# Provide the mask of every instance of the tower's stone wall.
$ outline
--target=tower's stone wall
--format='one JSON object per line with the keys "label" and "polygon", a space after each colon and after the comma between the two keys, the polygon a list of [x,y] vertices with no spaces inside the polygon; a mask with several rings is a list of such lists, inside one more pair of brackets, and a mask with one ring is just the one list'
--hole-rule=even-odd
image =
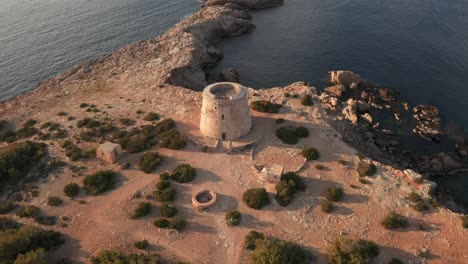
{"label": "tower's stone wall", "polygon": [[204,136],[216,139],[233,140],[248,134],[251,129],[252,125],[250,113],[250,109],[248,103],[248,93],[246,88],[240,84],[227,82],[221,82],[206,87],[203,92],[203,102],[201,112],[200,130]]}

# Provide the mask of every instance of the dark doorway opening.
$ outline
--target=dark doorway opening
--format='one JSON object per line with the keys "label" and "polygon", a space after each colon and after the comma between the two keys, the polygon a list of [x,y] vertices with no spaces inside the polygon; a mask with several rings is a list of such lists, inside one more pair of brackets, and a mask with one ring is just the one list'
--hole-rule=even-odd
{"label": "dark doorway opening", "polygon": [[221,117],[222,119],[223,121],[224,119],[224,115],[223,113]]}
{"label": "dark doorway opening", "polygon": [[226,134],[224,133],[222,133],[222,139],[225,140],[226,138]]}

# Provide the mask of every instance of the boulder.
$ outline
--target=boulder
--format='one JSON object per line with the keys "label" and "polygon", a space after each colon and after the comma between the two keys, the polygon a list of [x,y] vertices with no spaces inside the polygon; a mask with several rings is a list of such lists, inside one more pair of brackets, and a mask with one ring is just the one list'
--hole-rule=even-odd
{"label": "boulder", "polygon": [[346,101],[346,106],[343,108],[342,113],[346,119],[348,119],[352,124],[356,124],[358,121],[358,117],[356,114],[357,110],[356,109],[356,102],[352,99],[348,99],[347,103]]}
{"label": "boulder", "polygon": [[238,83],[240,80],[240,76],[238,72],[234,69],[233,68],[229,68],[224,70],[220,73],[220,76],[221,80],[229,82],[234,82]]}
{"label": "boulder", "polygon": [[381,100],[386,101],[395,101],[399,94],[399,92],[395,89],[384,87],[382,87],[378,89],[378,95]]}
{"label": "boulder", "polygon": [[367,113],[370,111],[371,107],[367,102],[359,101],[359,103],[357,105],[357,111],[362,114]]}
{"label": "boulder", "polygon": [[413,108],[413,116],[417,121],[416,127],[412,131],[417,134],[423,138],[429,140],[436,142],[440,142],[440,124],[439,111],[437,107],[429,105],[419,105]]}
{"label": "boulder", "polygon": [[329,72],[330,78],[330,82],[335,84],[342,85],[349,87],[353,83],[359,84],[361,82],[360,77],[360,76],[356,74],[351,71],[340,70],[338,71],[333,71]]}
{"label": "boulder", "polygon": [[464,157],[462,158],[468,157],[468,138],[464,138],[464,139],[458,142],[457,141],[456,147],[456,151],[459,156]]}
{"label": "boulder", "polygon": [[362,114],[361,117],[363,120],[370,124],[374,123],[373,122],[373,119],[371,115],[368,113],[364,113],[366,114]]}
{"label": "boulder", "polygon": [[326,93],[327,93],[331,96],[336,97],[341,97],[343,92],[346,91],[346,87],[343,85],[337,85],[333,86],[327,87],[324,89]]}
{"label": "boulder", "polygon": [[359,85],[356,83],[355,82],[351,83],[352,84],[348,87],[351,89],[357,89]]}

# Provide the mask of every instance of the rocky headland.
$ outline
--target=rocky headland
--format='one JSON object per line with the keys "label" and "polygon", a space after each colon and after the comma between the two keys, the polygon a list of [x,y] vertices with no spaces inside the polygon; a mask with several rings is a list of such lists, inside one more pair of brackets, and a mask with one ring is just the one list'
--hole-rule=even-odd
{"label": "rocky headland", "polygon": [[[338,236],[360,237],[373,240],[382,247],[376,263],[387,263],[396,257],[407,263],[464,263],[468,258],[466,251],[467,236],[458,214],[438,205],[431,197],[436,186],[427,179],[435,175],[444,175],[467,168],[468,141],[458,143],[453,152],[428,156],[420,153],[412,153],[400,148],[399,134],[380,125],[385,117],[396,121],[412,120],[412,132],[434,144],[442,139],[438,109],[432,106],[423,105],[412,107],[398,99],[398,90],[378,86],[349,71],[330,71],[330,85],[321,92],[301,81],[285,87],[249,90],[251,101],[266,100],[283,106],[278,113],[269,114],[252,111],[254,121],[263,130],[253,131],[262,135],[253,147],[242,152],[229,154],[210,150],[196,141],[201,103],[201,90],[208,84],[206,68],[216,63],[224,54],[215,46],[222,38],[247,33],[254,29],[249,10],[282,5],[282,0],[208,0],[200,10],[156,38],[137,42],[90,62],[79,65],[51,79],[41,82],[35,90],[0,103],[1,131],[21,130],[23,138],[16,141],[33,140],[47,145],[49,156],[67,161],[68,166],[40,176],[40,180],[27,190],[10,189],[0,199],[9,198],[23,205],[35,205],[49,215],[60,216],[61,225],[47,228],[57,230],[67,235],[67,241],[54,256],[84,263],[101,248],[112,248],[134,253],[133,241],[145,239],[155,245],[159,254],[172,261],[181,260],[196,263],[248,263],[243,243],[245,234],[253,229],[299,244],[313,253],[315,263],[326,263],[327,246]],[[105,165],[93,158],[74,161],[62,150],[62,140],[68,139],[82,149],[95,147],[107,137],[108,129],[137,130],[149,125],[142,114],[156,112],[163,118],[173,118],[181,134],[188,139],[186,148],[178,151],[157,147],[166,162],[158,171],[168,171],[181,162],[192,164],[199,171],[194,183],[183,185],[174,184],[178,189],[176,201],[181,214],[189,218],[189,223],[184,232],[169,231],[156,228],[145,218],[139,220],[129,219],[128,215],[140,200],[155,203],[152,191],[157,180],[135,168],[142,155],[129,153],[124,160],[130,168],[120,165]],[[290,207],[282,207],[274,202],[264,210],[253,210],[242,204],[242,192],[249,188],[262,186],[257,177],[259,167],[270,163],[284,163],[287,170],[296,172],[305,179],[307,191],[297,196]],[[123,174],[117,189],[99,196],[78,195],[75,199],[67,199],[62,207],[46,206],[47,197],[62,195],[64,184],[81,181],[84,174],[93,173],[99,169],[111,169]],[[219,193],[219,204],[203,213],[192,210],[190,202],[190,192],[202,188],[216,188]],[[286,127],[305,126],[311,135],[294,145],[283,144],[273,133],[281,123]],[[397,231],[383,229],[379,219],[396,210],[408,220],[408,228]],[[329,214],[321,211],[325,192],[332,187],[341,187],[345,194],[342,201],[335,204],[335,213]],[[246,217],[238,229],[227,227],[224,218],[225,211],[239,209]],[[302,159],[301,150],[311,145],[320,151],[320,158],[312,163]],[[375,164],[374,176],[363,176],[357,172],[361,164]],[[225,80],[240,80],[236,69],[227,69],[219,74]],[[76,122],[91,118],[101,123],[101,128],[82,127]],[[312,105],[304,106],[299,98],[306,95],[313,99]],[[27,224],[34,224],[32,219],[19,218],[11,214],[12,218]],[[45,130],[54,123],[57,129],[47,138]],[[415,192],[420,199],[415,204],[407,198]],[[2,142],[2,148],[7,149],[12,143]],[[274,193],[275,186],[267,189]]]}

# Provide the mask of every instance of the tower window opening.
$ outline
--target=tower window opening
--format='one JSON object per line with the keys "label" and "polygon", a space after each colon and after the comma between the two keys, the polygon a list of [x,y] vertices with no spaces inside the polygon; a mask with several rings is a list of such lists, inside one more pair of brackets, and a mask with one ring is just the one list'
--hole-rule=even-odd
{"label": "tower window opening", "polygon": [[224,114],[222,114],[221,117],[222,120],[224,120]]}

